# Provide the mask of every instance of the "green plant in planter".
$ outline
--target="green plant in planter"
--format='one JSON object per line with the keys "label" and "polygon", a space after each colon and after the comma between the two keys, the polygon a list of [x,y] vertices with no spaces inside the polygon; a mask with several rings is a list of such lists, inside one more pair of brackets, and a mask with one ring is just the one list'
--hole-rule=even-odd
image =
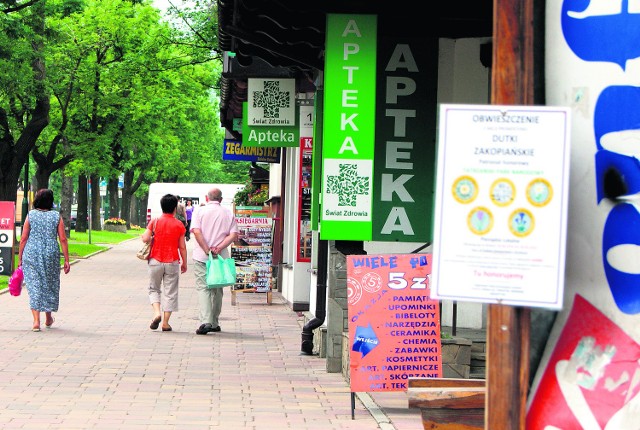
{"label": "green plant in planter", "polygon": [[258,189],[249,195],[249,205],[258,206],[263,206],[266,201],[269,198],[267,189]]}
{"label": "green plant in planter", "polygon": [[126,225],[126,221],[124,219],[118,218],[110,218],[104,221],[105,226],[106,225]]}
{"label": "green plant in planter", "polygon": [[262,206],[268,198],[268,188],[261,188],[260,186],[249,183],[247,183],[243,189],[237,191],[234,198],[234,203],[238,206]]}

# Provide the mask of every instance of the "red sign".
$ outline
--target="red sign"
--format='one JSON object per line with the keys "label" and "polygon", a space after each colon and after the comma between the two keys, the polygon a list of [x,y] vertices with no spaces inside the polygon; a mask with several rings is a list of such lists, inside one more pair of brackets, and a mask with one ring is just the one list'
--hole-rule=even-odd
{"label": "red sign", "polygon": [[313,139],[309,137],[300,137],[300,164],[298,205],[298,245],[297,262],[311,262],[312,235],[311,228],[311,191]]}
{"label": "red sign", "polygon": [[557,429],[637,429],[640,406],[640,346],[595,307],[581,296],[576,294],[571,312],[545,370],[527,413],[526,428],[532,430]]}
{"label": "red sign", "polygon": [[352,392],[395,391],[406,391],[409,377],[442,378],[439,302],[431,299],[429,286],[432,254],[400,254],[396,255],[347,255],[347,277],[350,349],[350,383]]}

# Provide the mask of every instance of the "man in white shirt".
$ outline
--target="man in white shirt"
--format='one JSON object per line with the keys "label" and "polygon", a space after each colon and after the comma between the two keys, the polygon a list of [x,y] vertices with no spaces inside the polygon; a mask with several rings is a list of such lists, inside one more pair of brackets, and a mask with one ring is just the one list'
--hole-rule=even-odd
{"label": "man in white shirt", "polygon": [[237,240],[238,228],[232,211],[220,205],[223,196],[221,190],[213,187],[206,196],[206,204],[193,213],[190,229],[194,236],[197,243],[193,250],[194,272],[199,303],[199,316],[201,324],[195,334],[205,335],[209,332],[220,332],[219,317],[221,312],[223,293],[223,288],[208,288],[206,282],[206,264],[210,253],[226,258],[230,258],[229,246]]}

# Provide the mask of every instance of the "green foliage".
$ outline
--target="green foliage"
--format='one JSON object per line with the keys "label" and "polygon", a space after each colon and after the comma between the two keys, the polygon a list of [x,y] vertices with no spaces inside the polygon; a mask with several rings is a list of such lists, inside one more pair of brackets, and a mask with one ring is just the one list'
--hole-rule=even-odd
{"label": "green foliage", "polygon": [[263,205],[269,197],[267,188],[262,188],[255,191],[251,194],[250,193],[248,201],[249,205],[257,205],[255,206]]}
{"label": "green foliage", "polygon": [[[219,126],[218,99],[213,89],[218,85],[222,68],[217,49],[217,2],[197,1],[171,7],[168,17],[164,17],[148,2],[112,0],[47,0],[44,12],[44,32],[37,33],[30,21],[36,9],[27,8],[0,18],[0,111],[11,112],[10,100],[25,100],[24,106],[32,107],[36,87],[32,63],[34,56],[33,41],[42,41],[45,85],[50,98],[49,122],[38,138],[30,170],[46,181],[53,173],[53,187],[59,190],[60,178],[55,172],[64,167],[64,175],[96,174],[104,178],[116,178],[124,172],[137,184],[131,191],[143,196],[147,184],[160,181],[228,183],[238,183],[246,179],[250,163],[222,161],[223,130]],[[18,116],[8,115],[10,129],[16,131],[15,142],[24,126],[17,121]],[[7,142],[0,141],[0,153],[12,154]]]}
{"label": "green foliage", "polygon": [[238,206],[262,206],[268,198],[268,188],[265,187],[263,188],[258,185],[255,185],[250,182],[247,182],[244,188],[236,192],[234,199],[234,203]]}

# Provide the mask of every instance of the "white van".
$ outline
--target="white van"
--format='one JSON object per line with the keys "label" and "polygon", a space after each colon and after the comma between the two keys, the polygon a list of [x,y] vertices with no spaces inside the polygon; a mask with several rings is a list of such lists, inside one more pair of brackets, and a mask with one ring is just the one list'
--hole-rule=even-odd
{"label": "white van", "polygon": [[245,184],[217,184],[195,183],[153,183],[149,185],[149,192],[147,206],[147,215],[146,219],[148,224],[151,219],[160,216],[162,212],[160,204],[160,200],[164,195],[169,194],[180,196],[180,200],[185,204],[187,200],[191,200],[194,207],[197,207],[206,202],[205,196],[210,189],[215,188],[219,188],[222,192],[223,199],[221,204],[232,209],[235,195],[237,191],[244,188]]}

